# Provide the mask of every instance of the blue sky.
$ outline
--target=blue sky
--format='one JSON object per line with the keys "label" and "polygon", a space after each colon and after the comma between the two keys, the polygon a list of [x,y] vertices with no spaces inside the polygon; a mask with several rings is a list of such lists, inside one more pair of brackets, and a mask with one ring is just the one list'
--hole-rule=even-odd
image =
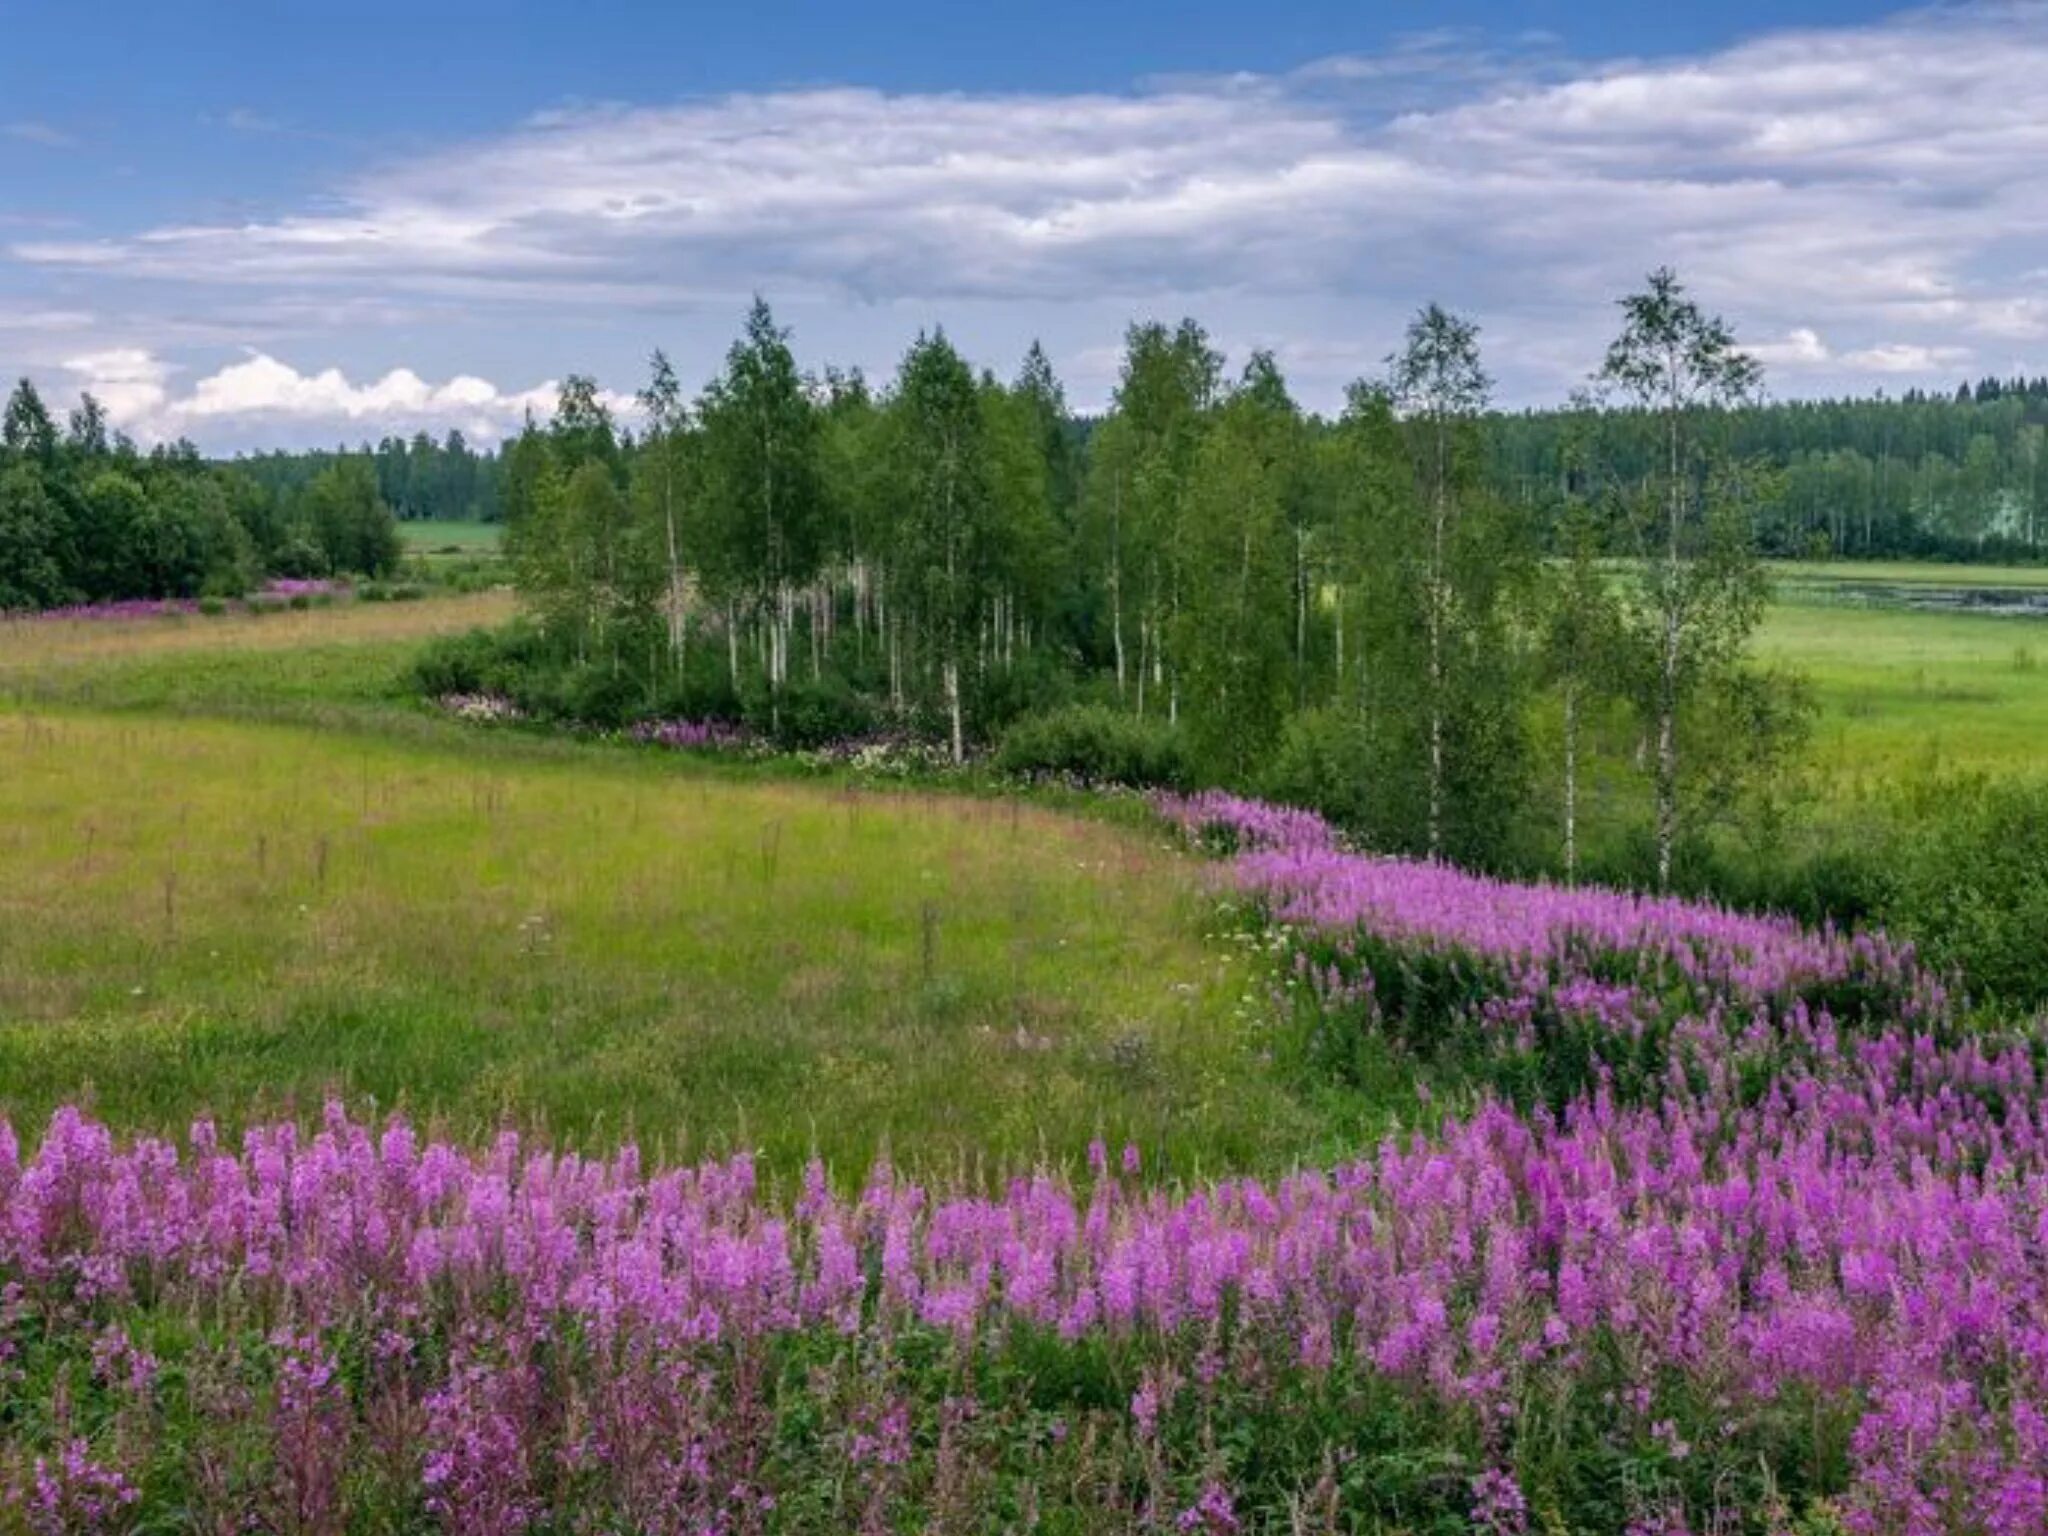
{"label": "blue sky", "polygon": [[1949,383],[1966,373],[2048,367],[2048,11],[2029,3],[1898,12],[1854,4],[1083,4],[661,5],[26,5],[0,2],[0,370],[29,373],[60,401],[90,386],[140,438],[188,435],[215,450],[425,429],[501,433],[570,369],[628,394],[657,343],[695,380],[710,373],[754,288],[774,300],[807,361],[855,364],[882,378],[919,327],[943,323],[977,359],[1004,370],[1040,335],[1083,407],[1105,399],[1126,319],[1194,313],[1232,354],[1272,346],[1307,402],[1331,406],[1348,378],[1377,370],[1409,310],[1435,298],[1476,316],[1508,404],[1560,399],[1596,363],[1618,293],[1650,266],[1669,261],[1734,322],[1787,396]]}

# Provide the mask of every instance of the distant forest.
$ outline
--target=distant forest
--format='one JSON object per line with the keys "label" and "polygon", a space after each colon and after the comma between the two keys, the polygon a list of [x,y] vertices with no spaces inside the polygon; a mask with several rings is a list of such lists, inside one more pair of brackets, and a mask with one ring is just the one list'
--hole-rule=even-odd
{"label": "distant forest", "polygon": [[[1952,396],[1911,391],[1897,398],[1777,402],[1735,409],[1721,421],[1729,455],[1763,470],[1756,534],[1764,553],[1784,557],[2023,559],[2036,557],[2048,532],[2048,377],[1963,384]],[[1573,449],[1593,432],[1594,406],[1494,417],[1488,426],[1488,457],[1497,490],[1528,505],[1553,509],[1567,504],[1584,472]],[[1610,448],[1606,463],[1626,475],[1639,475],[1645,466],[1615,461]]]}
{"label": "distant forest", "polygon": [[[1756,533],[1763,552],[1780,557],[2023,559],[2037,557],[2048,534],[2048,377],[1962,384],[1953,395],[1909,391],[1896,398],[1777,402],[1738,409],[1723,419],[1729,453],[1766,471]],[[293,496],[341,459],[370,460],[380,496],[401,520],[501,521],[502,452],[471,447],[458,431],[437,439],[423,432],[350,449],[243,456],[233,463],[274,496]],[[1593,428],[1588,406],[1490,415],[1485,422],[1486,458],[1496,491],[1535,511],[1546,526],[1585,486],[1574,448]],[[1083,454],[1099,420],[1075,415],[1066,426]],[[1634,477],[1642,470],[1606,456],[1605,463]]]}
{"label": "distant forest", "polygon": [[422,431],[409,438],[388,435],[374,446],[295,452],[280,451],[240,456],[232,464],[274,496],[290,496],[301,491],[326,470],[343,461],[369,460],[379,495],[401,521],[447,521],[498,522],[504,517],[500,494],[501,459],[497,451],[472,449],[461,432],[452,430],[439,440]]}
{"label": "distant forest", "polygon": [[145,450],[111,427],[103,407],[88,393],[61,425],[28,379],[22,379],[0,407],[0,614],[87,604],[234,597],[274,578],[299,579],[388,574],[403,553],[395,523],[361,454],[308,461],[290,486],[264,486],[234,466],[207,462],[186,441]]}

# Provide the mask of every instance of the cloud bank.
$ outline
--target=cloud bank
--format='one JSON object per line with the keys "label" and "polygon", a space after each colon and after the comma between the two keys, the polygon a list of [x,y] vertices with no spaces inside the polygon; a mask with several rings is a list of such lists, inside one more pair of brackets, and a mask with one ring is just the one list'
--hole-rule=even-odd
{"label": "cloud bank", "polygon": [[[332,367],[310,376],[258,350],[173,392],[174,367],[146,350],[120,348],[74,357],[63,365],[74,388],[99,398],[113,422],[152,443],[178,437],[207,438],[265,436],[318,445],[381,436],[390,431],[460,432],[473,441],[493,441],[517,429],[528,413],[543,420],[553,411],[558,385],[551,380],[522,391],[506,392],[478,376],[460,375],[435,386],[404,367],[359,385]],[[631,409],[630,398],[606,396],[614,411]]]}
{"label": "cloud bank", "polygon": [[[507,326],[541,315],[558,334],[634,316],[722,326],[682,352],[710,366],[747,294],[871,315],[871,357],[892,356],[918,322],[948,320],[1001,346],[1085,312],[1099,334],[1104,315],[1198,313],[1224,337],[1276,346],[1313,404],[1333,403],[1353,362],[1385,355],[1407,310],[1432,297],[1478,316],[1506,393],[1520,402],[1557,398],[1591,367],[1614,320],[1610,302],[1655,264],[1672,263],[1754,343],[1781,394],[1892,386],[2027,365],[2048,338],[2048,9],[2029,3],[1914,12],[1871,26],[1778,33],[1697,58],[1577,64],[1530,42],[1503,52],[1438,34],[1376,57],[1323,60],[1286,75],[1157,81],[1120,94],[890,94],[855,88],[801,89],[545,112],[503,134],[376,166],[296,208],[240,222],[173,223],[107,238],[20,238],[7,249],[27,269],[144,292],[193,291],[258,303],[419,308]],[[266,355],[235,365],[151,406],[168,422],[315,416],[337,422],[455,419],[509,424],[507,396],[467,376],[430,387],[404,367],[357,386],[326,369],[307,377]],[[1076,341],[1066,349],[1093,404],[1109,375]]]}

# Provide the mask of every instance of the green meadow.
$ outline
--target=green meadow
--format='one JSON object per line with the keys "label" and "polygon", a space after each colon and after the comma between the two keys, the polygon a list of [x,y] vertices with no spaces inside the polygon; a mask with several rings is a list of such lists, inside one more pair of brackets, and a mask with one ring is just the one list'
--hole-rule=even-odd
{"label": "green meadow", "polygon": [[1204,937],[1210,905],[1196,866],[1152,832],[1017,800],[890,791],[697,768],[664,753],[455,726],[402,700],[395,683],[420,636],[487,611],[473,598],[335,608],[285,619],[166,622],[45,634],[22,625],[0,677],[0,968],[0,1110],[26,1124],[75,1099],[123,1125],[177,1129],[201,1111],[234,1123],[314,1109],[326,1095],[408,1111],[470,1137],[506,1122],[595,1146],[630,1136],[671,1153],[755,1147],[786,1169],[815,1151],[856,1172],[886,1148],[913,1165],[1002,1165],[1073,1153],[1095,1135],[1138,1140],[1178,1167],[1275,1166],[1324,1147],[1334,1124],[1284,1089],[1243,1020],[1250,967],[1231,944]]}
{"label": "green meadow", "polygon": [[414,520],[398,523],[399,532],[407,553],[417,555],[471,556],[493,554],[500,550],[503,524],[444,520]]}
{"label": "green meadow", "polygon": [[[2037,773],[2048,767],[2048,618],[1938,611],[1899,606],[1858,607],[1812,600],[1787,592],[1773,607],[1757,641],[1758,656],[1794,668],[1809,678],[1819,708],[1810,760],[1822,784],[1837,792],[1876,788],[1907,771],[1981,771],[1997,775]],[[1984,573],[1969,567],[1916,567],[1960,588],[1992,585]]]}
{"label": "green meadow", "polygon": [[[1040,801],[876,786],[443,720],[405,695],[407,663],[430,637],[505,619],[511,599],[492,592],[257,616],[6,625],[0,648],[0,1110],[26,1124],[77,1098],[121,1124],[175,1129],[200,1111],[234,1122],[310,1110],[328,1095],[409,1111],[468,1136],[508,1122],[597,1146],[630,1136],[675,1153],[753,1146],[784,1168],[817,1151],[854,1170],[885,1149],[919,1165],[1007,1166],[1104,1137],[1141,1141],[1171,1168],[1274,1167],[1381,1134],[1415,1103],[1391,1074],[1386,1093],[1324,1100],[1272,1065],[1256,964],[1217,935],[1201,867],[1137,821]],[[1822,785],[1847,795],[1917,767],[2028,773],[2048,735],[2048,627],[2035,620],[1785,601],[1774,607],[1760,649],[1809,675],[1821,709],[1811,758]]]}

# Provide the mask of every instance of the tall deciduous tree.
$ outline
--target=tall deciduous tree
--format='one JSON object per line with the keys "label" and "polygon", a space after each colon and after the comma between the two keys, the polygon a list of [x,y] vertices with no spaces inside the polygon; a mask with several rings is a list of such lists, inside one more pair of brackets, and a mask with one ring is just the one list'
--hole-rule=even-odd
{"label": "tall deciduous tree", "polygon": [[[767,679],[772,696],[786,683],[796,590],[814,578],[821,557],[824,521],[819,469],[820,415],[788,345],[788,332],[778,327],[765,300],[755,299],[741,337],[729,350],[724,371],[706,388],[697,412],[702,423],[707,527],[730,604],[747,603],[764,628]],[[737,675],[738,653],[736,638],[730,655]]]}
{"label": "tall deciduous tree", "polygon": [[1599,378],[1636,410],[1654,437],[1655,451],[1641,485],[1643,555],[1634,601],[1626,607],[1629,629],[1642,660],[1638,698],[1653,724],[1655,742],[1652,766],[1656,876],[1660,888],[1669,887],[1680,828],[1680,742],[1682,717],[1708,684],[1737,664],[1762,612],[1764,585],[1754,552],[1746,481],[1715,445],[1719,414],[1753,398],[1761,381],[1759,364],[1739,350],[1727,322],[1700,309],[1670,269],[1657,269],[1641,291],[1622,299],[1623,329],[1608,350]]}
{"label": "tall deciduous tree", "polygon": [[1424,576],[1428,716],[1427,850],[1432,859],[1442,853],[1446,767],[1446,724],[1452,684],[1447,630],[1456,622],[1448,564],[1462,509],[1479,475],[1476,422],[1487,403],[1491,384],[1480,362],[1477,326],[1432,302],[1409,325],[1404,349],[1391,360],[1393,398],[1406,417],[1415,470],[1429,514],[1429,539]]}
{"label": "tall deciduous tree", "polygon": [[56,425],[36,388],[28,378],[21,378],[0,415],[0,447],[12,454],[47,462],[55,457],[59,441]]}
{"label": "tall deciduous tree", "polygon": [[[1135,324],[1127,332],[1125,357],[1110,419],[1101,428],[1097,467],[1090,484],[1093,520],[1106,534],[1112,639],[1119,689],[1133,693],[1138,713],[1144,713],[1148,690],[1167,689],[1169,716],[1178,711],[1164,639],[1180,599],[1179,528],[1189,479],[1205,418],[1217,390],[1222,362],[1203,329],[1190,318],[1171,331],[1159,323]],[[1128,624],[1135,614],[1138,629],[1135,665],[1131,665]]]}
{"label": "tall deciduous tree", "polygon": [[971,371],[942,333],[921,335],[905,357],[889,403],[891,471],[894,497],[900,509],[897,563],[923,653],[936,666],[953,758],[965,759],[964,668],[987,606],[992,546],[990,472],[982,404]]}
{"label": "tall deciduous tree", "polygon": [[664,352],[657,348],[652,355],[649,381],[637,397],[648,425],[639,462],[659,523],[666,582],[663,602],[671,663],[680,669],[687,639],[687,577],[682,544],[682,500],[686,478],[684,458],[688,447],[688,410],[675,372]]}
{"label": "tall deciduous tree", "polygon": [[1189,727],[1198,757],[1219,780],[1244,783],[1270,751],[1286,710],[1290,661],[1291,578],[1294,562],[1288,515],[1304,452],[1304,424],[1269,353],[1253,354],[1240,383],[1221,406],[1195,455],[1182,525],[1183,602],[1176,620],[1176,650],[1183,661],[1189,696]]}
{"label": "tall deciduous tree", "polygon": [[1041,633],[1053,606],[1061,569],[1062,532],[1055,515],[1053,473],[1040,397],[1025,383],[1010,387],[985,374],[978,386],[987,463],[986,478],[990,501],[984,575],[989,587],[981,650],[987,665],[1006,672],[1035,634]]}
{"label": "tall deciduous tree", "polygon": [[306,518],[331,570],[383,575],[395,568],[403,551],[390,509],[379,495],[374,472],[368,460],[355,455],[330,464],[308,487],[304,499]]}
{"label": "tall deciduous tree", "polygon": [[1560,559],[1547,568],[1539,591],[1537,642],[1542,673],[1557,690],[1560,705],[1559,766],[1559,804],[1562,863],[1566,883],[1577,883],[1580,864],[1581,789],[1588,718],[1602,699],[1610,696],[1614,683],[1619,625],[1613,582],[1599,562],[1599,543],[1593,510],[1583,502],[1573,502],[1559,530]]}

